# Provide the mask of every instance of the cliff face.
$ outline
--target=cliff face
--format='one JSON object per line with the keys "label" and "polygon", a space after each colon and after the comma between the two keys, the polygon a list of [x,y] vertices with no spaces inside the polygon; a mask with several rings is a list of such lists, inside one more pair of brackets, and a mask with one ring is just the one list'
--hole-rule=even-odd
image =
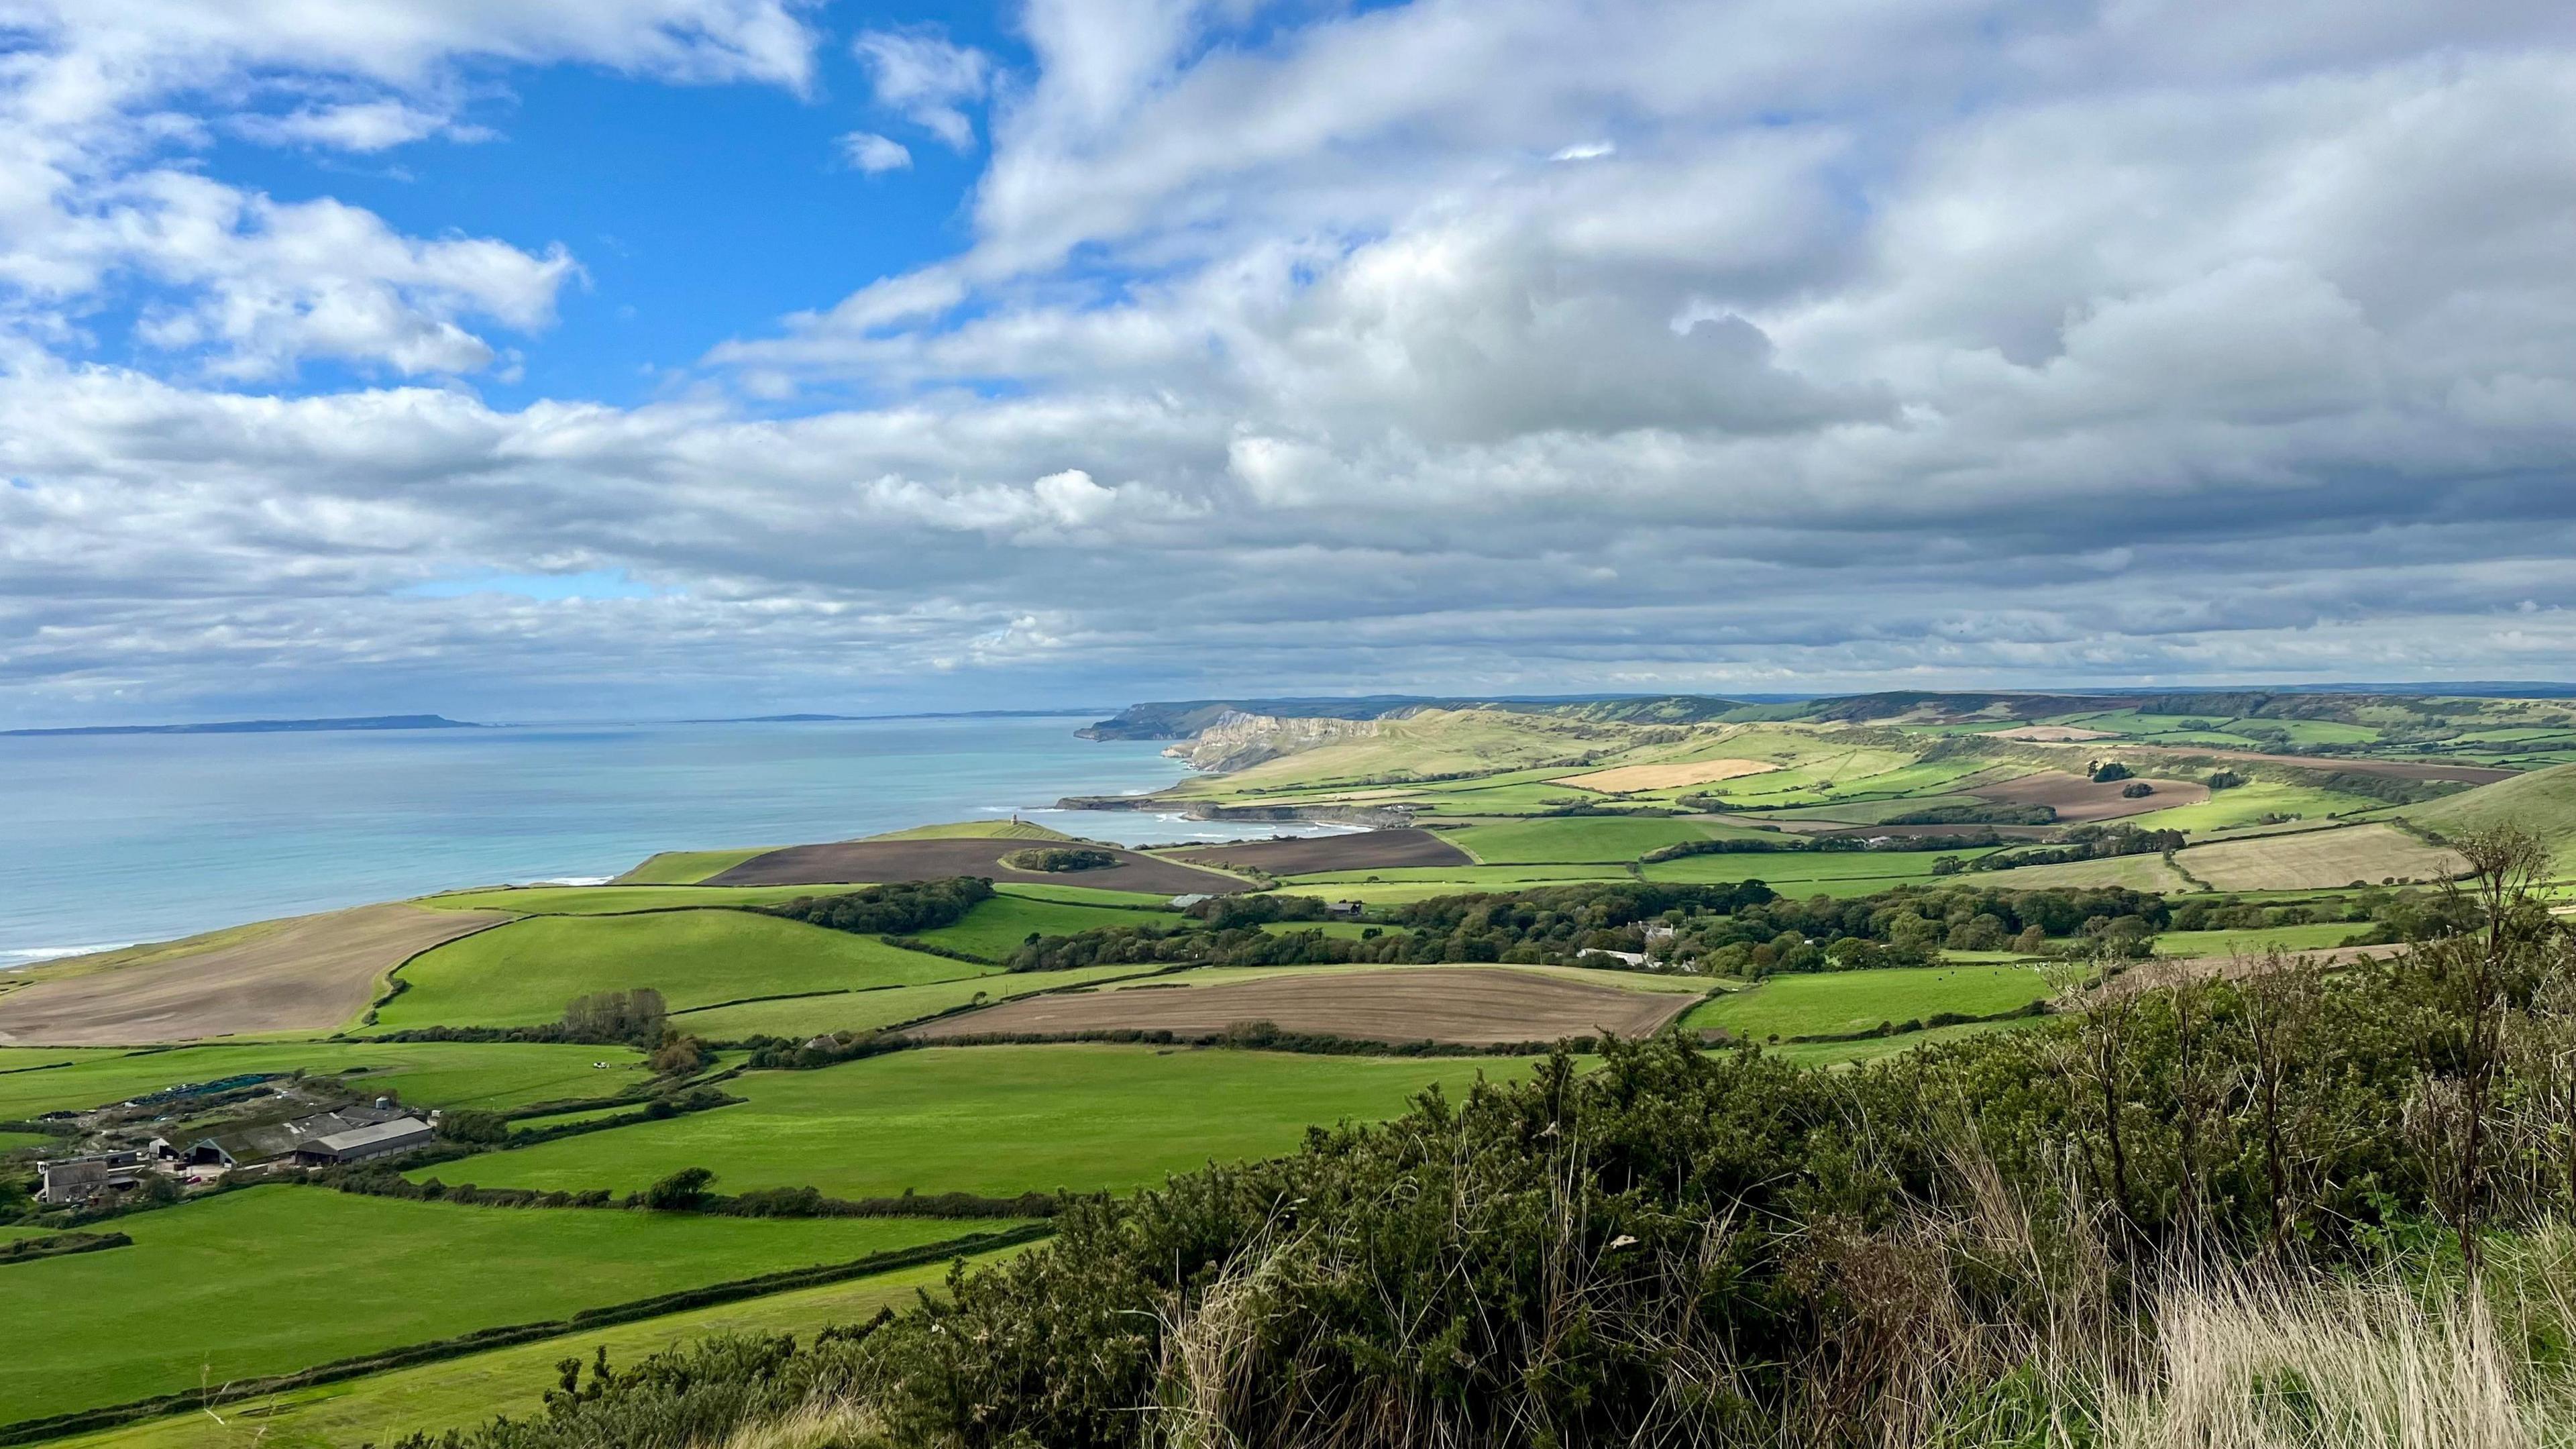
{"label": "cliff face", "polygon": [[1192,737],[1163,751],[1166,755],[1183,760],[1197,770],[1216,772],[1239,770],[1270,759],[1348,739],[1372,737],[1380,731],[1380,720],[1270,716],[1228,709]]}

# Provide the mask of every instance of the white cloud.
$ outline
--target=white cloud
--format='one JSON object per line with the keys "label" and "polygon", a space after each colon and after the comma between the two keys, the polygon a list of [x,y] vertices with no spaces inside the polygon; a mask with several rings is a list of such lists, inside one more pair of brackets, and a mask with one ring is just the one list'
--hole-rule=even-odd
{"label": "white cloud", "polygon": [[855,37],[852,51],[870,70],[877,102],[925,129],[961,153],[975,147],[974,125],[963,106],[985,97],[994,73],[990,58],[979,50],[952,44],[932,30],[869,30]]}
{"label": "white cloud", "polygon": [[870,175],[909,168],[913,162],[909,150],[901,144],[881,135],[864,132],[852,132],[840,137],[840,144],[845,164]]}
{"label": "white cloud", "polygon": [[1617,149],[1614,143],[1603,141],[1570,144],[1552,153],[1548,159],[1555,162],[1575,162],[1606,158],[1615,154]]}

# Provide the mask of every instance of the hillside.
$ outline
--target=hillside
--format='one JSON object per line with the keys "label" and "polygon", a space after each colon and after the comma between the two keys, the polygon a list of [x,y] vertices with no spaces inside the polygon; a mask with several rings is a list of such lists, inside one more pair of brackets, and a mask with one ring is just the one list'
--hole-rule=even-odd
{"label": "hillside", "polygon": [[2576,763],[2543,769],[2407,810],[2404,817],[2418,826],[2444,836],[2455,836],[2469,831],[2509,826],[2530,832],[2551,847],[2560,870],[2576,870]]}

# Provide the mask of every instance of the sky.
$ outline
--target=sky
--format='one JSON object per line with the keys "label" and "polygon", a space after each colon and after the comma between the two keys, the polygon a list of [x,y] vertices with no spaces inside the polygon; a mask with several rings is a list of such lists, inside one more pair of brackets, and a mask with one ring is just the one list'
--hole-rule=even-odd
{"label": "sky", "polygon": [[418,711],[503,720],[998,707],[1250,694],[1699,692],[2576,678],[2576,9],[2558,0],[2092,0],[1409,0],[1037,0],[888,6],[799,0],[0,0],[0,727]]}

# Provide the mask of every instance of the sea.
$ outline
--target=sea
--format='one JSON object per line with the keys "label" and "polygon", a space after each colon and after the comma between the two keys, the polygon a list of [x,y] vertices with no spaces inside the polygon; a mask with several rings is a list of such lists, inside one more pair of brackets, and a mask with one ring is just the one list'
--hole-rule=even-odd
{"label": "sea", "polygon": [[775,722],[515,726],[397,731],[0,737],[0,970],[113,946],[172,938],[240,923],[457,888],[508,883],[605,881],[660,850],[789,844],[844,839],[927,823],[1014,815],[1088,838],[1142,844],[1322,833],[1338,827],[1207,822],[1164,813],[1054,810],[1060,796],[1147,794],[1190,773],[1152,741],[1083,741],[1073,733],[1094,715]]}

